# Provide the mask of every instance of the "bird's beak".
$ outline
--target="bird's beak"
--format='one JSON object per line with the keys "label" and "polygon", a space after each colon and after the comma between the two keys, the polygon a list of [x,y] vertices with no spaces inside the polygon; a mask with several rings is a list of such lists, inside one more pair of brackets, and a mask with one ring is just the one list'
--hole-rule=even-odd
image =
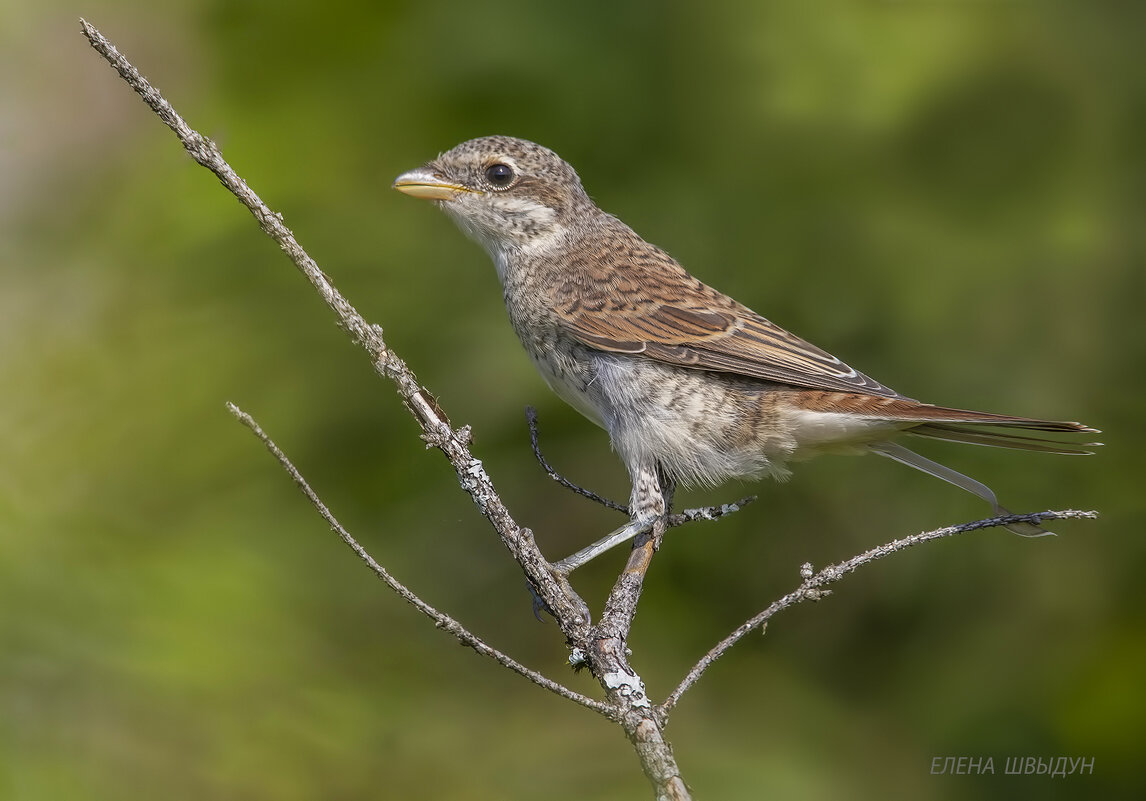
{"label": "bird's beak", "polygon": [[402,174],[393,182],[393,188],[403,193],[417,198],[433,200],[450,200],[463,193],[473,191],[460,185],[446,180],[439,174],[427,167],[421,167]]}

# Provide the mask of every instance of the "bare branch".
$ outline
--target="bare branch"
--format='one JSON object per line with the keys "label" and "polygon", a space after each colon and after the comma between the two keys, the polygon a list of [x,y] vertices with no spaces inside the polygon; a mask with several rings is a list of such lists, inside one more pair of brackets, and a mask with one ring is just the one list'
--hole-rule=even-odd
{"label": "bare branch", "polygon": [[584,636],[590,623],[588,609],[567,582],[558,581],[528,531],[517,524],[503,504],[481,462],[468,449],[468,428],[455,430],[430,393],[418,383],[415,375],[384,341],[381,326],[368,324],[334,287],[327,277],[297,242],[279,215],[269,208],[224,159],[216,144],[190,127],[171,105],[100,32],[81,18],[81,28],[95,50],[105,58],[175,134],[194,159],[215,174],[224,186],[249,209],[263,230],[274,239],[316,289],[355,341],[367,352],[377,373],[394,382],[404,403],[423,429],[423,439],[443,452],[455,468],[459,482],[497,532],[506,548],[523,568],[532,587],[551,611],[565,635],[573,640]]}
{"label": "bare branch", "polygon": [[[481,463],[469,451],[469,428],[454,429],[433,398],[404,363],[384,342],[381,326],[368,324],[341,294],[299,245],[278,214],[271,211],[226,162],[216,144],[192,129],[115,47],[92,26],[81,19],[82,30],[91,44],[174,132],[194,159],[207,168],[249,209],[262,229],[272,238],[306,276],[352,337],[368,354],[377,373],[394,382],[402,399],[423,430],[423,440],[442,451],[454,468],[460,484],[493,527],[509,552],[522,568],[536,597],[554,617],[573,649],[571,660],[584,659],[607,692],[607,703],[588,702],[589,707],[616,718],[634,744],[643,768],[660,797],[687,798],[688,794],[671,753],[652,714],[652,705],[643,694],[634,699],[628,692],[629,684],[617,685],[616,660],[602,659],[600,649],[591,646],[589,610],[564,576],[555,573],[534,542],[531,532],[516,523],[502,502]],[[354,549],[377,573],[380,568],[358,548]],[[623,660],[623,640],[613,639],[611,643],[620,645]],[[559,693],[563,690],[556,684],[549,689]]]}
{"label": "bare branch", "polygon": [[705,654],[658,708],[658,715],[663,725],[669,713],[686,691],[693,686],[712,664],[751,631],[764,627],[776,613],[807,600],[819,600],[832,592],[827,587],[863,565],[903,550],[926,542],[986,528],[1004,526],[1016,523],[1037,524],[1045,520],[1062,519],[1097,519],[1097,511],[1062,510],[1000,516],[942,528],[899,539],[876,547],[856,556],[813,573],[811,563],[801,566],[801,576],[804,580],[798,588],[779,599],[740,626]]}
{"label": "bare branch", "polygon": [[490,658],[541,687],[612,719],[616,718],[617,710],[612,706],[583,695],[523,665],[504,653],[489,645],[454,619],[433,607],[398,581],[368,553],[340,523],[289,459],[251,416],[229,401],[227,409],[258,437],[332,529],[393,592],[434,621],[436,627],[449,633],[479,654]]}

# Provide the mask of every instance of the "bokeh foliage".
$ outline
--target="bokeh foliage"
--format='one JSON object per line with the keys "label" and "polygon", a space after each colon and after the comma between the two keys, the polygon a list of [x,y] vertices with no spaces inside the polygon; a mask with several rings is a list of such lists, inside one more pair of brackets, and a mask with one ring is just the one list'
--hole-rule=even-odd
{"label": "bokeh foliage", "polygon": [[[8,3],[0,15],[0,666],[0,796],[6,799],[637,798],[648,792],[627,745],[612,727],[461,650],[386,592],[329,533],[253,439],[222,408],[231,399],[255,415],[374,554],[419,592],[524,661],[592,693],[589,677],[569,675],[556,628],[534,622],[521,577],[401,408],[272,243],[86,46],[74,20],[83,14],[112,38],[278,211],[337,284],[387,335],[456,422],[474,425],[477,450],[518,517],[556,558],[616,524],[615,517],[559,490],[532,463],[521,407],[538,405],[549,458],[572,478],[620,498],[628,487],[604,437],[544,389],[507,327],[491,265],[441,214],[388,190],[392,176],[471,136],[500,132],[539,140],[569,158],[596,199],[707,280],[905,393],[947,404],[1085,421],[1106,429],[1110,446],[1088,460],[935,445],[925,451],[992,484],[1013,509],[1100,508],[1101,522],[1060,524],[1060,537],[1028,542],[997,530],[934,545],[867,569],[821,604],[787,613],[729,655],[682,704],[669,731],[685,776],[705,798],[1141,798],[1146,709],[1143,595],[1143,425],[1146,83],[1139,47],[1146,14],[1136,3],[901,0],[622,3],[273,1]],[[719,636],[796,583],[799,564],[834,561],[896,536],[984,515],[976,499],[882,460],[825,459],[802,466],[789,484],[751,487],[761,501],[732,520],[675,531],[655,563],[631,647],[657,697]],[[1006,756],[1094,756],[1093,777],[1003,777]],[[995,777],[929,776],[933,756],[993,756]],[[577,583],[598,604],[620,555],[589,568]],[[748,487],[687,494],[689,504],[729,499]]]}

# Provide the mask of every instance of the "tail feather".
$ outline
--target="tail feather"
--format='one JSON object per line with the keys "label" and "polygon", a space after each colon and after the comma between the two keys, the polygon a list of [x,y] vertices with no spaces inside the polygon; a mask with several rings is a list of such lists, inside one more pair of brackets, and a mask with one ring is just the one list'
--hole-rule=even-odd
{"label": "tail feather", "polygon": [[1100,433],[1099,430],[1075,421],[1056,421],[943,407],[895,398],[883,403],[867,412],[875,416],[882,416],[905,421],[917,420],[924,422],[979,425],[1064,433]]}
{"label": "tail feather", "polygon": [[[956,442],[1062,454],[1084,455],[1093,452],[1088,449],[1102,444],[1095,442],[1079,444],[1017,433],[1013,430],[1067,434],[1076,433],[1099,433],[1097,429],[1072,421],[1054,421],[935,406],[900,396],[890,397],[859,393],[833,392],[821,390],[801,390],[796,395],[796,405],[802,411],[839,414],[885,422],[900,433]],[[894,442],[881,440],[866,445],[871,451],[938,478],[984,499],[1000,515],[1010,514],[998,501],[993,491],[985,485],[950,468],[925,458]],[[1042,536],[1052,533],[1037,525],[1023,522],[1006,525],[1006,529],[1023,536]],[[880,434],[877,427],[869,430],[876,436],[886,436],[887,428]]]}
{"label": "tail feather", "polygon": [[908,429],[906,433],[928,438],[956,442],[1069,455],[1089,455],[1095,452],[1089,448],[1100,446],[1097,442],[1074,444],[1038,437],[1025,436],[1008,432],[995,430],[985,431],[970,427],[966,424],[939,422],[930,422]]}
{"label": "tail feather", "polygon": [[936,406],[901,397],[886,397],[855,393],[845,393],[805,390],[797,394],[797,406],[806,411],[840,413],[904,423],[934,424],[965,430],[965,426],[998,427],[1060,433],[1099,433],[1097,429],[1075,421],[1055,421]]}
{"label": "tail feather", "polygon": [[[877,442],[868,446],[872,451],[952,484],[981,498],[991,505],[996,514],[1003,515],[1012,514],[1008,510],[1000,505],[994,492],[984,484],[943,465],[923,457],[896,443],[890,442]],[[1018,535],[1027,537],[1044,536],[1054,533],[1031,523],[1020,522],[1006,525],[1007,529]]]}

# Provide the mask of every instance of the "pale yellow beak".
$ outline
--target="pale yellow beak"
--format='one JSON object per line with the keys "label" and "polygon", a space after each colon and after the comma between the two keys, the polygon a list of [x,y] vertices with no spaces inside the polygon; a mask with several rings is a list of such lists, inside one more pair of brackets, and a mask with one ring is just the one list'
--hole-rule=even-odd
{"label": "pale yellow beak", "polygon": [[433,200],[450,200],[463,193],[473,191],[460,185],[447,181],[426,167],[422,167],[407,172],[399,176],[393,183],[393,188],[403,193],[417,198]]}

